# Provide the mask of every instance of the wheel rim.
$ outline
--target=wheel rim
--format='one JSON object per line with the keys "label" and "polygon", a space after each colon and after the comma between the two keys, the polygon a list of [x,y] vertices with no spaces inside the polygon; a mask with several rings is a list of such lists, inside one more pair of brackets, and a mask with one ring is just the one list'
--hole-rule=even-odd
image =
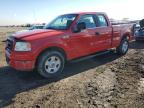
{"label": "wheel rim", "polygon": [[61,61],[59,57],[55,56],[52,56],[48,58],[45,63],[45,71],[48,73],[54,74],[55,73],[60,69],[61,65]]}
{"label": "wheel rim", "polygon": [[128,42],[126,41],[125,40],[122,46],[122,50],[124,54],[128,49]]}

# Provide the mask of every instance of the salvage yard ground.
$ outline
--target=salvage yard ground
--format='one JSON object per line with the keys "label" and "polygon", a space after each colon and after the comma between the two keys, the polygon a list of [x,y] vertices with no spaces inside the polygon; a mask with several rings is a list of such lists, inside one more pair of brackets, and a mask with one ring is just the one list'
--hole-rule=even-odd
{"label": "salvage yard ground", "polygon": [[[41,77],[35,72],[19,72],[14,70],[7,66],[5,62],[4,51],[4,43],[0,43],[0,102],[0,107],[15,108],[60,108],[119,108],[144,108],[144,42],[131,42],[129,52],[124,56],[119,56],[112,52],[107,53],[107,54],[96,57],[91,58],[86,60],[74,63],[68,63],[61,76],[54,79],[45,79]],[[19,30],[24,28],[0,28],[0,41],[6,38],[6,34]]]}

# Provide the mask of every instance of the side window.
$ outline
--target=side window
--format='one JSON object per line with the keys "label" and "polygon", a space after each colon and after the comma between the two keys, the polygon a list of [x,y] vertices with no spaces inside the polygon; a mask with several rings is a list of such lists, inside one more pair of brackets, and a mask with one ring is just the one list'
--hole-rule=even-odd
{"label": "side window", "polygon": [[99,24],[98,26],[101,27],[107,27],[108,25],[106,18],[102,15],[97,15],[98,20]]}
{"label": "side window", "polygon": [[83,17],[82,15],[78,21],[78,23],[83,22],[85,22],[86,26],[86,28],[92,28],[96,27],[95,21],[94,20],[93,15],[83,15]]}

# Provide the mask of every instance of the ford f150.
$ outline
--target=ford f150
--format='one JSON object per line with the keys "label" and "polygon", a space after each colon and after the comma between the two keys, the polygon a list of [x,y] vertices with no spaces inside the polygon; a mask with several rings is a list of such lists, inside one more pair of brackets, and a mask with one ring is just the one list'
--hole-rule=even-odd
{"label": "ford f150", "polygon": [[26,71],[31,71],[35,69],[39,72],[42,76],[47,78],[56,76],[63,71],[64,66],[66,62],[67,61],[75,59],[81,57],[90,55],[95,53],[113,48],[116,48],[117,53],[122,55],[127,53],[129,46],[129,42],[132,38],[131,27],[130,25],[112,25],[109,20],[106,14],[101,12],[81,12],[83,13],[79,13],[67,14],[59,16],[50,23],[46,25],[44,29],[40,30],[36,30],[24,32],[16,33],[8,37],[7,41],[6,42],[6,51],[5,49],[7,63],[13,68],[17,70]]}

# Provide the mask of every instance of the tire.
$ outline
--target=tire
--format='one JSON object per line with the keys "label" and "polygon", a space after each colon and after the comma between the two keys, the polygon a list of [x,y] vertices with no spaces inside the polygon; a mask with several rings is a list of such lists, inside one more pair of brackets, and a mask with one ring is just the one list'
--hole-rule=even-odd
{"label": "tire", "polygon": [[116,50],[117,54],[121,55],[125,55],[128,51],[129,47],[129,42],[127,38],[126,38],[122,39],[122,40],[119,46],[119,47],[116,48]]}
{"label": "tire", "polygon": [[52,78],[56,77],[63,71],[65,62],[65,58],[64,58],[63,54],[59,53],[61,52],[55,51],[47,51],[41,55],[38,60],[38,63],[37,70],[40,75],[46,78]]}

